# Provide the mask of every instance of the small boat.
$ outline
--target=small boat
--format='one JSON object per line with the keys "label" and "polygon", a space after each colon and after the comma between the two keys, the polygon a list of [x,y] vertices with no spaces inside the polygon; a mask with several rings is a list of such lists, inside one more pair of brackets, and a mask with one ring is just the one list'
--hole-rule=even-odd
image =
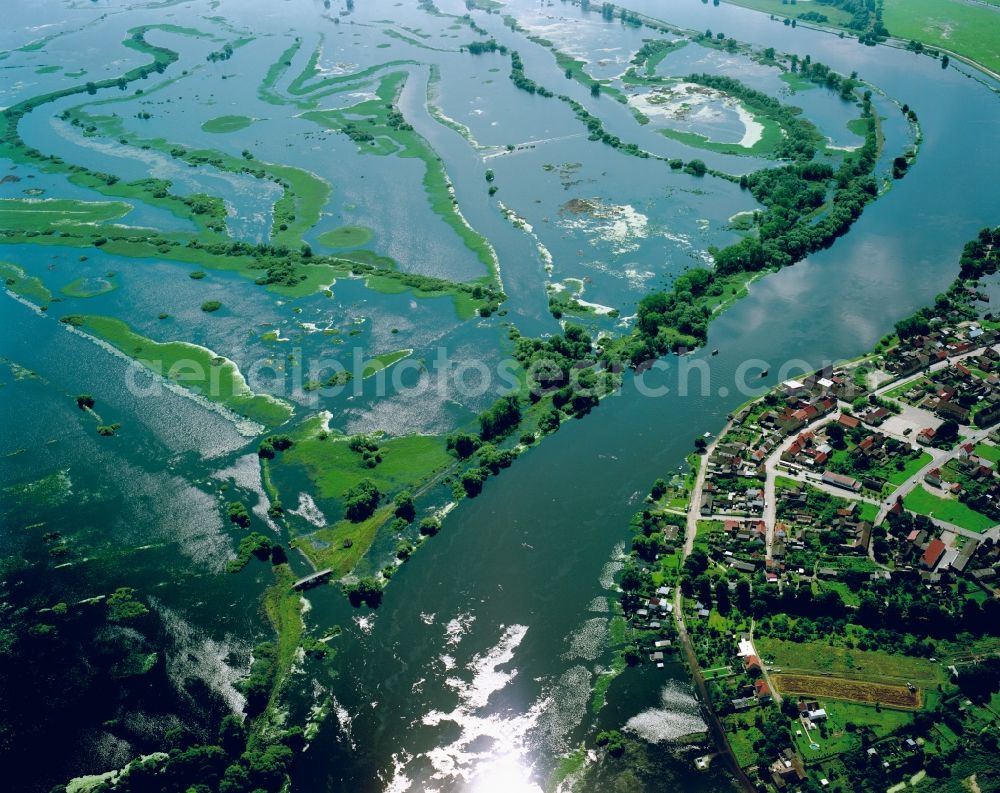
{"label": "small boat", "polygon": [[718,355],[719,354],[719,350],[720,349],[716,348],[712,350],[711,355],[714,356]]}
{"label": "small boat", "polygon": [[760,373],[760,378],[764,378],[768,376],[770,370],[766,369]]}

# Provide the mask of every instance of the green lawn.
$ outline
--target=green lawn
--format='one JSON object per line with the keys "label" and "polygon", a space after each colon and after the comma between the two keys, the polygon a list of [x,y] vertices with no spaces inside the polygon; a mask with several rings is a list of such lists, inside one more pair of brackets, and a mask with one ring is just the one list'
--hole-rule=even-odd
{"label": "green lawn", "polygon": [[826,5],[818,6],[814,3],[804,3],[800,5],[783,4],[781,0],[726,0],[726,2],[782,17],[797,18],[799,14],[807,11],[814,10],[826,15],[829,19],[829,25],[845,27],[852,17],[850,13],[835,7]]}
{"label": "green lawn", "polygon": [[880,472],[884,473],[887,480],[890,484],[899,485],[903,483],[931,461],[932,457],[926,452],[922,451],[918,457],[907,459],[903,469],[899,470],[893,465],[881,468]]}
{"label": "green lawn", "polygon": [[[823,705],[828,714],[828,718],[822,730],[811,730],[807,736],[804,729],[801,736],[795,735],[796,731],[801,729],[801,723],[793,724],[793,733],[797,747],[806,762],[828,757],[848,751],[860,745],[860,737],[857,731],[851,732],[845,728],[849,722],[860,728],[865,727],[872,729],[877,737],[884,737],[894,730],[911,723],[913,717],[911,712],[886,708],[878,711],[872,706],[832,700],[823,700]],[[812,749],[811,743],[819,744],[820,749]]]}
{"label": "green lawn", "polygon": [[759,112],[752,113],[755,121],[763,126],[760,139],[750,146],[745,146],[738,142],[723,142],[715,141],[702,134],[668,128],[662,128],[658,130],[662,135],[695,148],[731,155],[742,155],[765,156],[773,153],[775,148],[784,139],[784,133],[780,124],[768,116]]}
{"label": "green lawn", "polygon": [[84,298],[88,298],[98,296],[117,289],[118,283],[115,281],[103,278],[89,278],[81,277],[74,280],[60,289],[60,292],[67,297]]}
{"label": "green lawn", "polygon": [[956,499],[946,499],[928,492],[922,485],[917,485],[904,499],[904,507],[916,513],[931,516],[938,519],[975,532],[984,532],[995,524],[990,518],[975,511]]}
{"label": "green lawn", "polygon": [[[364,467],[362,455],[349,448],[349,437],[331,434],[323,438],[318,420],[312,420],[292,435],[295,444],[267,463],[270,478],[285,501],[293,503],[302,486],[302,474],[308,479],[317,498],[326,502],[322,507],[329,525],[298,536],[295,542],[317,567],[332,567],[338,576],[349,572],[369,548],[383,525],[393,517],[392,497],[404,489],[413,493],[456,460],[447,452],[444,438],[439,436],[412,435],[378,440],[382,462],[371,468]],[[356,523],[343,519],[343,493],[365,479],[371,480],[383,495],[382,505],[369,519]],[[350,539],[350,547],[344,548],[344,540]]]}
{"label": "green lawn", "polygon": [[[741,767],[746,767],[756,762],[757,753],[753,746],[755,742],[763,738],[763,734],[754,724],[754,710],[743,714],[728,716],[724,719],[728,740],[738,762]],[[740,728],[745,723],[747,728]]]}
{"label": "green lawn", "polygon": [[1000,448],[991,444],[981,443],[975,447],[975,454],[980,457],[995,463],[1000,462]]}

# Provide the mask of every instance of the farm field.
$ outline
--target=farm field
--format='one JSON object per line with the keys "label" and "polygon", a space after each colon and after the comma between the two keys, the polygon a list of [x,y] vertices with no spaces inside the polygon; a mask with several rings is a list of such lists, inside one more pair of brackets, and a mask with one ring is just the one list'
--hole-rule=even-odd
{"label": "farm field", "polygon": [[885,706],[909,709],[916,709],[921,706],[922,700],[919,689],[911,692],[906,686],[847,679],[843,678],[781,673],[770,675],[777,689],[784,694],[799,694],[817,698],[830,698],[865,703],[879,703]]}
{"label": "farm field", "polygon": [[945,48],[971,59],[995,72],[1000,70],[1000,47],[996,46],[1000,38],[1000,14],[995,9],[955,0],[884,0],[884,22],[892,36],[905,40],[913,39],[935,47]]}
{"label": "farm field", "polygon": [[872,680],[906,686],[907,681],[921,687],[935,687],[938,683],[947,681],[947,675],[941,666],[924,659],[869,650],[865,651],[840,647],[833,647],[821,642],[797,643],[778,639],[756,638],[755,643],[764,660],[775,659],[770,666],[787,671],[839,676],[861,680]]}

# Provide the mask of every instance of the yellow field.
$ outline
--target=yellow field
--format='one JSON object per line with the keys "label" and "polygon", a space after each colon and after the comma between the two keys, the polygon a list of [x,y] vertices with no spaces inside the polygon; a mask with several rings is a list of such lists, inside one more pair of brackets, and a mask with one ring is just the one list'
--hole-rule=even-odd
{"label": "yellow field", "polygon": [[778,690],[783,694],[799,694],[817,698],[829,698],[869,704],[877,703],[890,707],[909,709],[919,709],[921,705],[921,690],[910,691],[907,687],[835,677],[823,677],[794,674],[772,674],[771,679]]}

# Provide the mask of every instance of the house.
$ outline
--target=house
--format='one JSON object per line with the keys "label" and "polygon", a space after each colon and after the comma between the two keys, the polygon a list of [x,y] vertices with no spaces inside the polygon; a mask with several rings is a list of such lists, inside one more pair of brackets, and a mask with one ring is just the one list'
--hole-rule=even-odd
{"label": "house", "polygon": [[969,540],[965,545],[951,564],[951,569],[959,573],[964,573],[969,564],[969,562],[979,549],[979,544],[978,540]]}
{"label": "house", "polygon": [[825,721],[828,717],[827,712],[822,708],[816,708],[806,712],[806,718],[810,721],[815,723],[816,722]]}
{"label": "house", "polygon": [[936,436],[936,429],[929,427],[921,429],[918,433],[917,438],[918,443],[925,445],[929,445],[933,443]]}
{"label": "house", "polygon": [[837,419],[838,423],[847,429],[852,429],[857,427],[861,423],[858,419],[850,415],[842,413]]}
{"label": "house", "polygon": [[933,468],[925,474],[924,481],[936,487],[941,487],[942,482],[941,477],[941,468]]}
{"label": "house", "polygon": [[730,567],[740,572],[753,575],[752,574],[756,572],[757,566],[747,561],[736,559],[732,559],[730,563]]}
{"label": "house", "polygon": [[753,697],[746,697],[742,698],[731,699],[731,704],[734,710],[738,712],[748,710],[758,704],[757,699]]}
{"label": "house", "polygon": [[861,487],[861,483],[857,480],[847,476],[829,471],[824,471],[822,478],[822,482],[829,485],[854,492],[860,491]]}
{"label": "house", "polygon": [[935,410],[935,414],[945,419],[950,418],[961,424],[967,424],[969,417],[969,410],[951,401],[940,402]]}
{"label": "house", "polygon": [[808,393],[808,390],[804,383],[794,379],[790,379],[783,382],[781,386],[783,393],[788,397],[798,397],[803,396]]}
{"label": "house", "polygon": [[762,701],[772,701],[772,693],[766,681],[762,679],[759,679],[754,682],[755,696]]}
{"label": "house", "polygon": [[933,570],[944,553],[946,549],[945,544],[939,539],[935,537],[928,545],[921,559],[921,563],[926,569]]}
{"label": "house", "polygon": [[754,671],[761,672],[762,668],[759,657],[755,655],[749,655],[744,658],[744,669],[749,673]]}
{"label": "house", "polygon": [[703,493],[702,495],[700,507],[700,512],[702,516],[707,516],[711,515],[713,511],[714,500],[711,493]]}

